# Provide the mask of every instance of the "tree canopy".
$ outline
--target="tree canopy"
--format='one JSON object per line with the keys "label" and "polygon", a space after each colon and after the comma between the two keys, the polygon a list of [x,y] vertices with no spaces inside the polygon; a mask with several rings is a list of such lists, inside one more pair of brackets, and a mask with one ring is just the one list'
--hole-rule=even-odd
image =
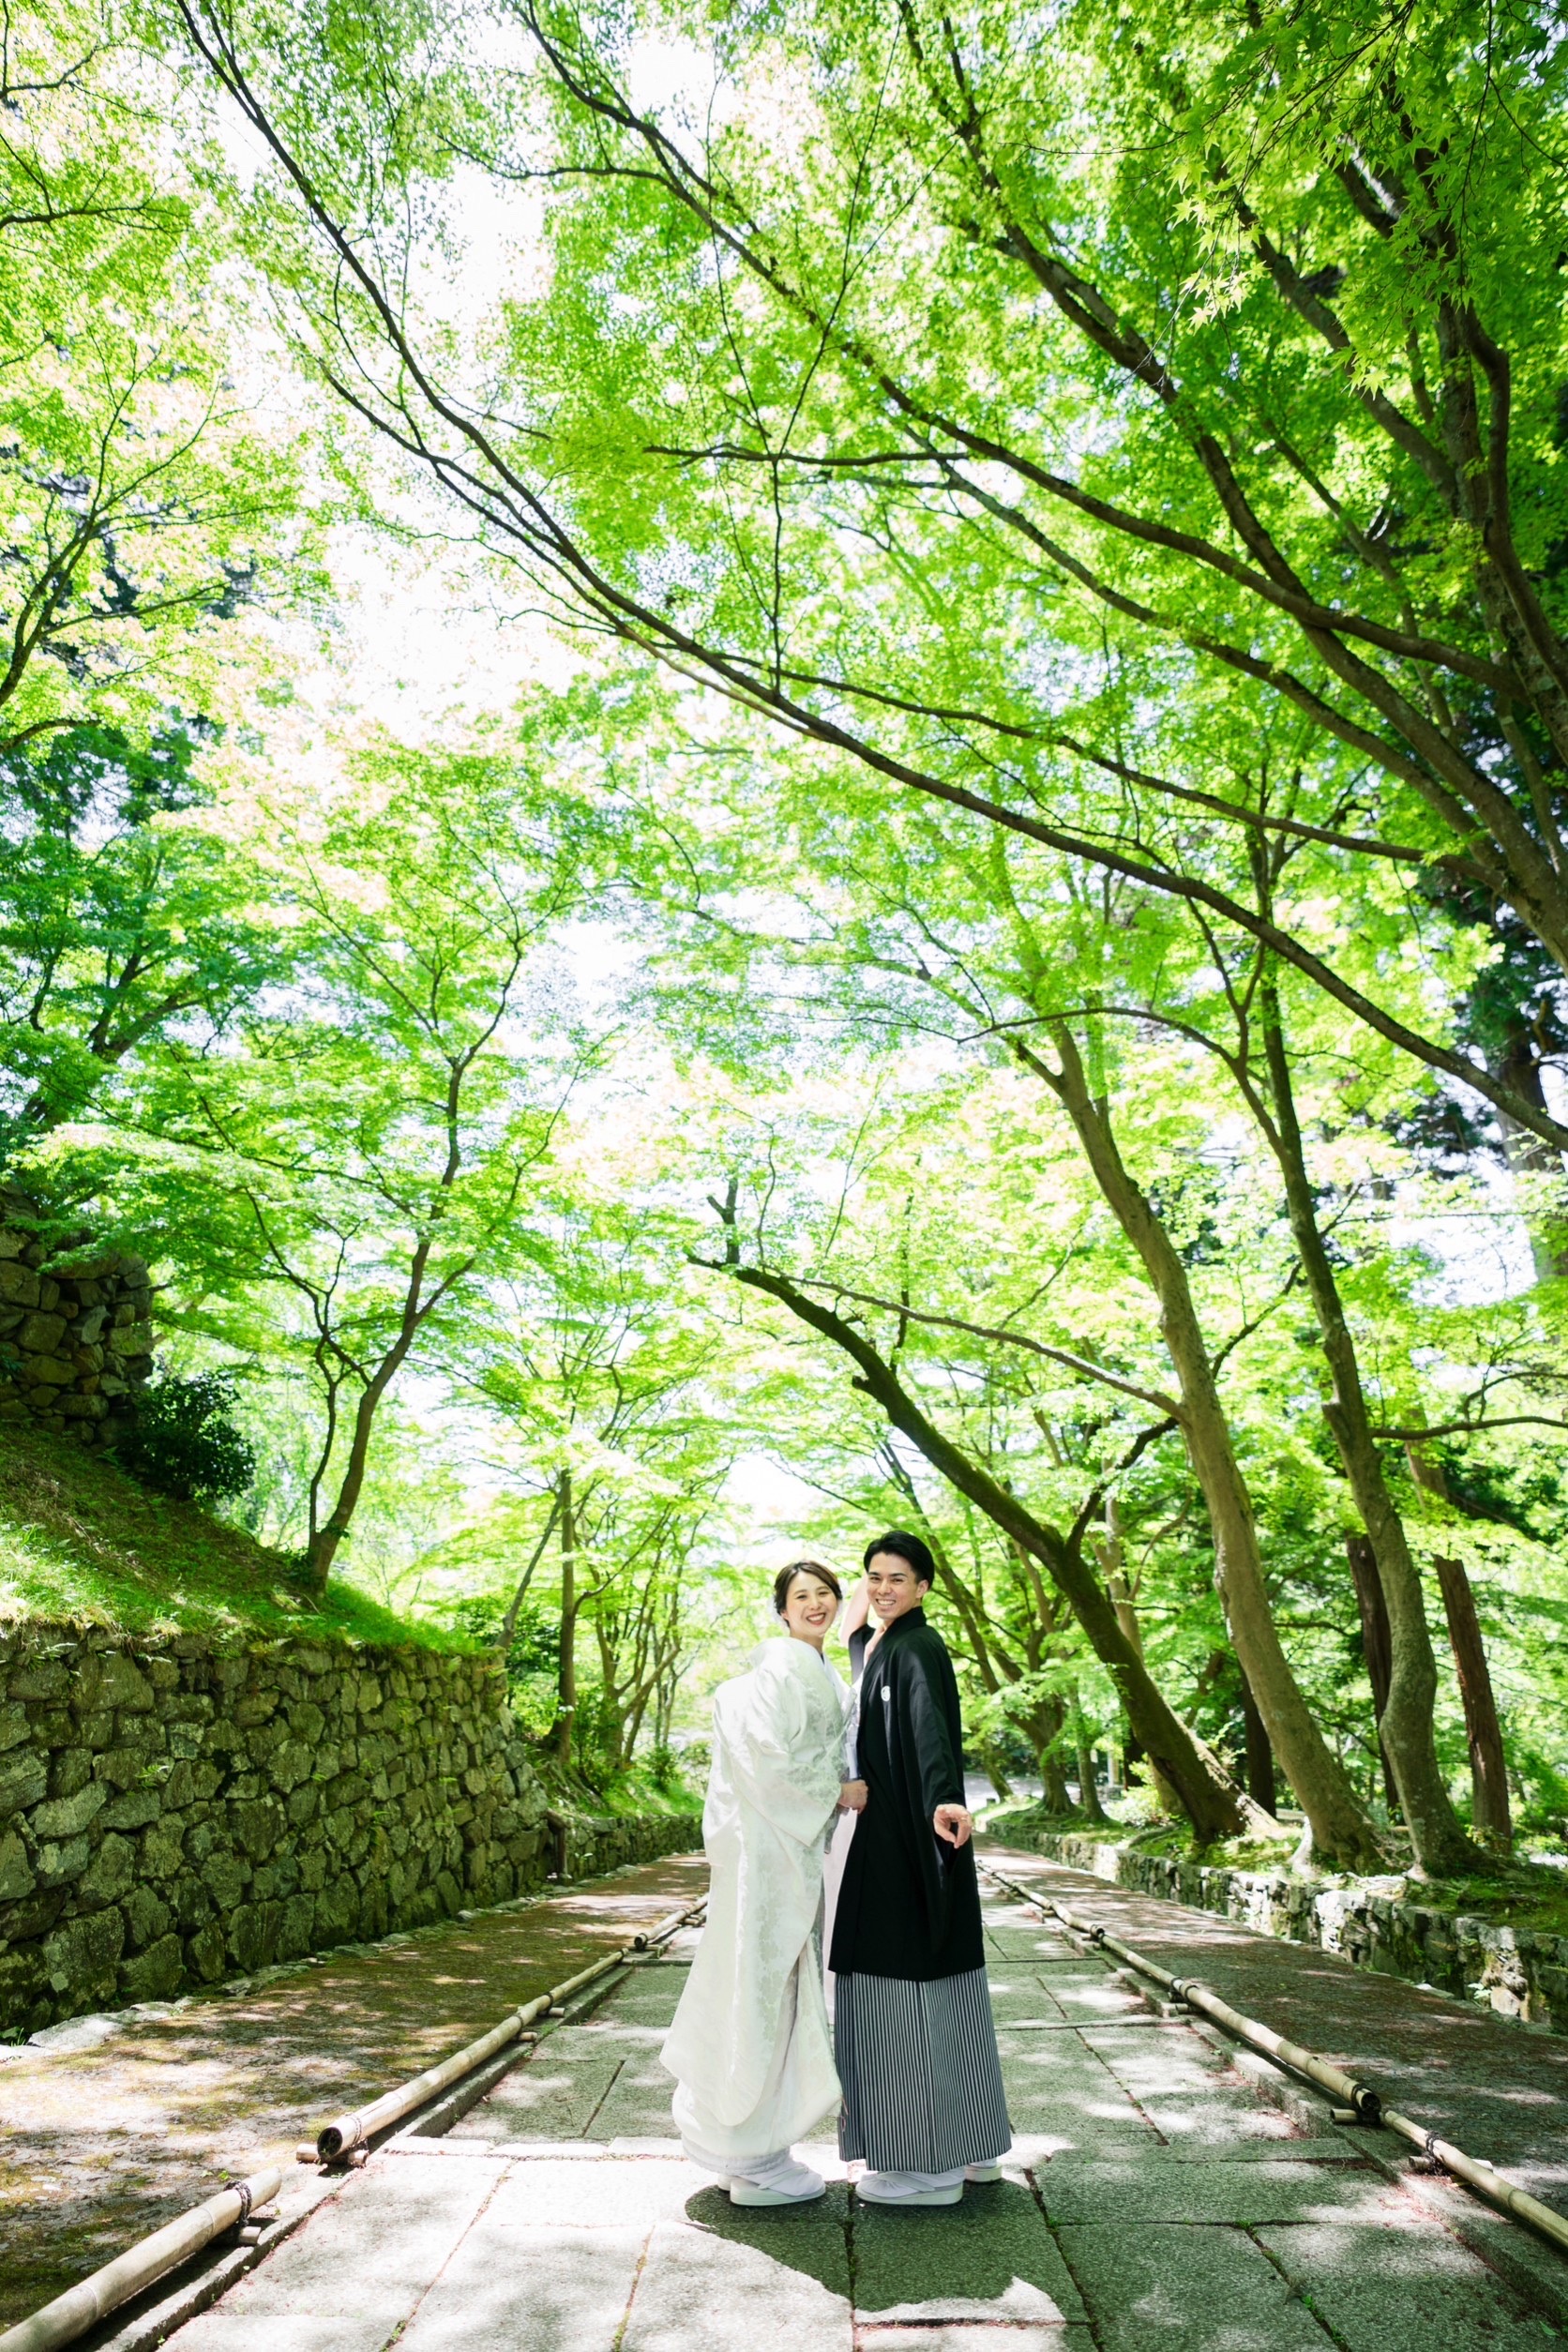
{"label": "tree canopy", "polygon": [[[697,1697],[761,1621],[760,1529],[854,1552],[881,1525],[918,1525],[942,1563],[933,1605],[960,1661],[977,1762],[1095,1815],[1103,1777],[1213,1841],[1289,1838],[1331,1866],[1495,1872],[1514,1837],[1565,1834],[1560,1673],[1568,922],[1561,30],[1548,10],[1450,5],[999,9],[514,6],[81,5],[16,21],[5,53],[7,621],[0,645],[0,988],[7,1160],[55,1242],[90,1221],[155,1259],[168,1363],[223,1390],[256,1476],[224,1505],[297,1553],[300,1609],[334,1576],[367,1576],[507,1654],[520,1709],[562,1769],[611,1775],[701,1727]],[[406,582],[416,559],[441,580],[477,673],[492,629],[529,652],[527,689],[406,723],[364,682],[355,581]]]}

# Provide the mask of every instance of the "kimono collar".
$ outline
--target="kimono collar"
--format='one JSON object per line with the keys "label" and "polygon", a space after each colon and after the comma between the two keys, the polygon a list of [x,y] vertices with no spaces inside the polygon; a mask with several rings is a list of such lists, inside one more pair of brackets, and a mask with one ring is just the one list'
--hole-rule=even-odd
{"label": "kimono collar", "polygon": [[882,1640],[884,1645],[906,1627],[925,1626],[926,1621],[923,1607],[917,1606],[901,1614],[882,1634]]}
{"label": "kimono collar", "polygon": [[746,1671],[754,1671],[772,1665],[783,1671],[807,1672],[812,1668],[826,1666],[827,1662],[814,1646],[795,1639],[792,1635],[767,1636],[754,1648],[747,1661]]}

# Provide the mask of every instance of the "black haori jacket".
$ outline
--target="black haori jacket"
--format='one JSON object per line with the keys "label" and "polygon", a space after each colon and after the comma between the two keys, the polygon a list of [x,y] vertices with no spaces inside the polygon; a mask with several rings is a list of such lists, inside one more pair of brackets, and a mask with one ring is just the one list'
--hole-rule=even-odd
{"label": "black haori jacket", "polygon": [[[918,1608],[897,1619],[884,1635],[864,1673],[859,1711],[858,1764],[869,1791],[867,1808],[857,1816],[838,1899],[829,1963],[835,1972],[928,1981],[976,1970],[985,1961],[972,1843],[956,1852],[933,1832],[932,1817],[938,1804],[964,1802],[961,1722],[955,1673],[945,1645]],[[852,1636],[852,1655],[857,1666],[870,1636]]]}

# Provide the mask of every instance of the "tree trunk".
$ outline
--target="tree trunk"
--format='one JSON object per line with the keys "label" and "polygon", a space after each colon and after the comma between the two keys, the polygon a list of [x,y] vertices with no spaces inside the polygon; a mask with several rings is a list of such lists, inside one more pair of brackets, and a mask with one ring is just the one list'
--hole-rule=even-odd
{"label": "tree trunk", "polygon": [[[1488,1867],[1485,1858],[1465,1832],[1452,1802],[1438,1757],[1435,1738],[1436,1667],[1419,1575],[1372,1436],[1356,1350],[1319,1226],[1296,1112],[1277,993],[1272,973],[1265,972],[1260,993],[1265,1051],[1275,1118],[1262,1123],[1283,1176],[1291,1230],[1318,1320],[1334,1393],[1321,1407],[1336,1443],[1371,1547],[1387,1610],[1390,1637],[1390,1682],[1379,1725],[1418,1867],[1440,1875],[1463,1875]],[[1282,1763],[1294,1781],[1289,1759],[1275,1741]]]}
{"label": "tree trunk", "polygon": [[1070,1705],[1076,1741],[1081,1809],[1092,1823],[1104,1824],[1107,1819],[1097,1788],[1093,1745],[1076,1689],[1071,1694]]}
{"label": "tree trunk", "polygon": [[[1364,1656],[1373,1698],[1375,1724],[1380,1722],[1386,1710],[1392,1677],[1392,1647],[1388,1616],[1370,1540],[1362,1532],[1347,1535],[1345,1545],[1355,1591],[1363,1636]],[[1386,1746],[1377,1734],[1386,1801],[1392,1816],[1398,1809],[1397,1790]]]}
{"label": "tree trunk", "polygon": [[[1560,1195],[1563,1155],[1500,1110],[1498,1122],[1509,1172],[1523,1180],[1525,1219],[1537,1279],[1545,1282],[1568,1273],[1568,1254],[1560,1216],[1543,1217],[1541,1199],[1554,1199]],[[1493,1056],[1494,1074],[1539,1110],[1548,1109],[1541,1071],[1542,1055],[1528,1021],[1516,1016],[1500,1053]]]}
{"label": "tree trunk", "polygon": [[1471,1768],[1473,1825],[1477,1834],[1496,1851],[1507,1854],[1512,1848],[1513,1832],[1504,1746],[1472,1589],[1461,1560],[1439,1557],[1433,1560],[1440,1584],[1466,1723]]}
{"label": "tree trunk", "polygon": [[1240,1670],[1241,1701],[1244,1720],[1245,1777],[1249,1794],[1268,1814],[1274,1815],[1278,1807],[1274,1754],[1264,1722],[1244,1672]]}
{"label": "tree trunk", "polygon": [[509,1651],[521,1606],[556,1523],[561,1508],[560,1493],[558,1489],[552,1500],[550,1513],[537,1544],[519,1581],[496,1637],[496,1646],[504,1659]]}
{"label": "tree trunk", "polygon": [[[1126,1575],[1118,1502],[1114,1495],[1108,1497],[1106,1506],[1106,1533],[1097,1545],[1118,1622],[1140,1662],[1146,1658],[1141,1625]],[[1153,1764],[1149,1780],[1158,1806],[1172,1815],[1181,1810],[1175,1791]]]}
{"label": "tree trunk", "polygon": [[576,1584],[577,1529],[571,1473],[568,1469],[561,1473],[560,1497],[562,1608],[559,1644],[557,1754],[563,1765],[569,1765],[572,1759],[577,1685],[575,1655],[577,1609]]}
{"label": "tree trunk", "polygon": [[1033,1748],[1042,1781],[1043,1802],[1049,1812],[1057,1814],[1071,1812],[1071,1802],[1067,1794],[1064,1769],[1059,1750],[1066,1713],[1065,1704],[1058,1695],[1048,1695],[1041,1699],[1020,1724]]}
{"label": "tree trunk", "polygon": [[325,1590],[339,1548],[349,1533],[366,1475],[373,1421],[395,1365],[374,1380],[361,1394],[354,1415],[346,1468],[330,1517],[317,1530],[309,1545],[305,1563],[307,1582],[318,1594]]}
{"label": "tree trunk", "polygon": [[[355,1411],[345,1474],[329,1519],[312,1534],[306,1556],[307,1579],[317,1592],[325,1589],[339,1547],[348,1535],[366,1476],[373,1422],[379,1407],[408,1355],[430,1308],[422,1303],[430,1246],[429,1236],[420,1239],[412,1255],[398,1333],[362,1392]],[[324,1474],[330,1446],[317,1477]]]}
{"label": "tree trunk", "polygon": [[1104,1588],[1081,1557],[1081,1550],[1043,1523],[928,1419],[862,1332],[782,1276],[767,1269],[743,1266],[734,1256],[716,1270],[783,1303],[801,1320],[833,1341],[858,1367],[855,1381],[930,1464],[1003,1532],[1037,1559],[1075,1612],[1095,1654],[1107,1668],[1134,1734],[1165,1773],[1199,1838],[1205,1842],[1276,1829],[1235,1786],[1220,1762],[1175,1716],[1125,1636]]}
{"label": "tree trunk", "polygon": [[1051,1087],[1072,1121],[1101,1192],[1138,1256],[1159,1305],[1161,1333],[1180,1382],[1188,1455],[1207,1505],[1215,1544],[1215,1578],[1234,1645],[1278,1757],[1309,1824],[1313,1847],[1324,1861],[1353,1867],[1380,1860],[1376,1835],[1338,1759],[1325,1741],[1297,1684],[1273,1621],[1248,1489],[1237,1460],[1184,1266],[1160,1219],[1122,1159],[1105,1105],[1092,1097],[1077,1042],[1066,1023],[1053,1020],[1048,1026],[1062,1061],[1059,1072],[1021,1046],[1018,1055]]}

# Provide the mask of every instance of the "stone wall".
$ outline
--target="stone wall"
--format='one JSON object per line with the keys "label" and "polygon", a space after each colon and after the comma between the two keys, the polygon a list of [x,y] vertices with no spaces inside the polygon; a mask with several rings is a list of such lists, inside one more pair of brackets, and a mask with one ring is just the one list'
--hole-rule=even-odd
{"label": "stone wall", "polygon": [[49,1430],[69,1433],[87,1444],[103,1443],[151,1371],[153,1349],[150,1279],[144,1260],[129,1253],[95,1251],[85,1236],[46,1247],[23,1222],[31,1205],[21,1195],[0,1188],[0,1420],[32,1420]]}
{"label": "stone wall", "polygon": [[554,1839],[550,1865],[552,1874],[564,1879],[584,1878],[627,1865],[650,1862],[671,1854],[696,1850],[701,1844],[701,1815],[677,1813],[625,1817],[552,1813],[547,1817]]}
{"label": "stone wall", "polygon": [[695,1817],[550,1826],[544,1793],[505,1709],[503,1672],[492,1660],[404,1648],[331,1648],[294,1637],[266,1643],[193,1635],[151,1636],[32,1626],[0,1636],[0,2032],[12,2037],[103,2006],[168,1997],[279,1962],[514,1897],[538,1886],[562,1857],[575,1874],[698,1844]]}
{"label": "stone wall", "polygon": [[994,1835],[1117,1884],[1230,1918],[1255,1931],[1333,1952],[1359,1966],[1486,2004],[1497,2013],[1537,2026],[1568,2032],[1568,1938],[1439,1910],[1408,1899],[1404,1880],[1391,1880],[1384,1892],[1372,1885],[1333,1886],[1280,1873],[1251,1872],[1184,1862],[1079,1835],[1042,1831],[999,1817]]}

